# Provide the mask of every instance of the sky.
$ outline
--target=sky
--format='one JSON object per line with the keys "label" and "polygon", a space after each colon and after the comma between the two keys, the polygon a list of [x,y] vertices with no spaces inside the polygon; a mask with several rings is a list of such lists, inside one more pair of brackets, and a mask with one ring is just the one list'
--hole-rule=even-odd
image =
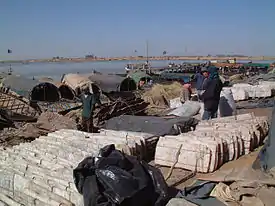
{"label": "sky", "polygon": [[[167,55],[182,55],[233,54],[275,56],[275,0],[165,0],[76,0],[0,0],[0,60],[17,59],[50,58],[54,56],[67,57],[83,57],[89,54],[108,57],[138,55],[146,55],[146,41],[148,41],[148,55],[162,55],[163,51],[167,51]],[[12,49],[12,53],[8,54],[8,49]]]}

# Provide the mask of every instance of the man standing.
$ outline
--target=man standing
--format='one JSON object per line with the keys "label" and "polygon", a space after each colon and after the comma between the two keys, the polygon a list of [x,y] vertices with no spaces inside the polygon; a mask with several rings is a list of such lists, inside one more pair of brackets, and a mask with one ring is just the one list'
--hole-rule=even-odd
{"label": "man standing", "polygon": [[196,82],[196,89],[197,95],[200,101],[200,97],[204,90],[207,82],[207,79],[209,75],[207,68],[203,67],[200,72],[196,74],[193,80],[197,81]]}
{"label": "man standing", "polygon": [[83,107],[82,114],[82,126],[84,130],[85,131],[89,132],[94,128],[93,121],[93,113],[95,108],[95,104],[97,103],[100,105],[101,105],[99,92],[93,92],[92,94],[88,86],[87,89],[86,87],[81,95],[81,99]]}
{"label": "man standing", "polygon": [[217,115],[218,107],[220,99],[220,95],[222,88],[223,85],[219,77],[219,75],[216,67],[210,67],[209,70],[209,76],[205,90],[201,96],[201,98],[204,104],[204,112],[202,118],[202,120],[208,120],[213,118],[217,118]]}

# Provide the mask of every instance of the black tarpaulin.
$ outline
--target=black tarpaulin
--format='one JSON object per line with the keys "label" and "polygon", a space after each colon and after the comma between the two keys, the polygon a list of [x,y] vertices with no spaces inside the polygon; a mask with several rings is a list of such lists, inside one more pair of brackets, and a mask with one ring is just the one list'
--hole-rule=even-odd
{"label": "black tarpaulin", "polygon": [[199,121],[193,118],[179,117],[178,117],[167,119],[160,117],[144,116],[140,116],[122,115],[124,116],[115,117],[107,121],[103,128],[113,130],[119,131],[123,131],[142,132],[152,134],[157,136],[168,135],[176,135],[180,133],[181,132],[186,132],[190,130],[190,128],[196,126],[197,122]]}
{"label": "black tarpaulin", "polygon": [[139,161],[136,157],[124,154],[117,150],[116,150],[114,145],[108,145],[100,150],[98,157],[87,157],[74,169],[73,173],[75,185],[79,193],[83,195],[84,206],[161,206],[166,204],[169,197],[168,192],[168,187],[159,169],[152,167],[154,166],[149,165],[143,161]]}

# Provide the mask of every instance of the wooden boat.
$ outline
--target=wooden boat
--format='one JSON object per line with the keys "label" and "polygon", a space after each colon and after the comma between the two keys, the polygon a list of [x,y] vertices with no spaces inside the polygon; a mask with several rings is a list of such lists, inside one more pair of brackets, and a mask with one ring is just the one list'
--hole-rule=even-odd
{"label": "wooden boat", "polygon": [[238,68],[242,66],[243,66],[243,64],[237,63],[212,63],[213,66],[220,67],[227,67],[234,68]]}

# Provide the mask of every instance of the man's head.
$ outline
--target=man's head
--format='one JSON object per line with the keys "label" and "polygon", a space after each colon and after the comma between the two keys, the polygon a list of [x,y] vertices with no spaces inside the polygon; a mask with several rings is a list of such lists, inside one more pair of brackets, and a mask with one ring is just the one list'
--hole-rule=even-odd
{"label": "man's head", "polygon": [[201,70],[202,75],[206,78],[208,78],[209,74],[207,68],[203,67]]}
{"label": "man's head", "polygon": [[90,91],[88,86],[83,88],[83,93],[87,95],[88,94],[90,94]]}
{"label": "man's head", "polygon": [[214,79],[219,78],[218,69],[215,67],[212,66],[208,68],[209,73],[209,77],[210,79]]}

